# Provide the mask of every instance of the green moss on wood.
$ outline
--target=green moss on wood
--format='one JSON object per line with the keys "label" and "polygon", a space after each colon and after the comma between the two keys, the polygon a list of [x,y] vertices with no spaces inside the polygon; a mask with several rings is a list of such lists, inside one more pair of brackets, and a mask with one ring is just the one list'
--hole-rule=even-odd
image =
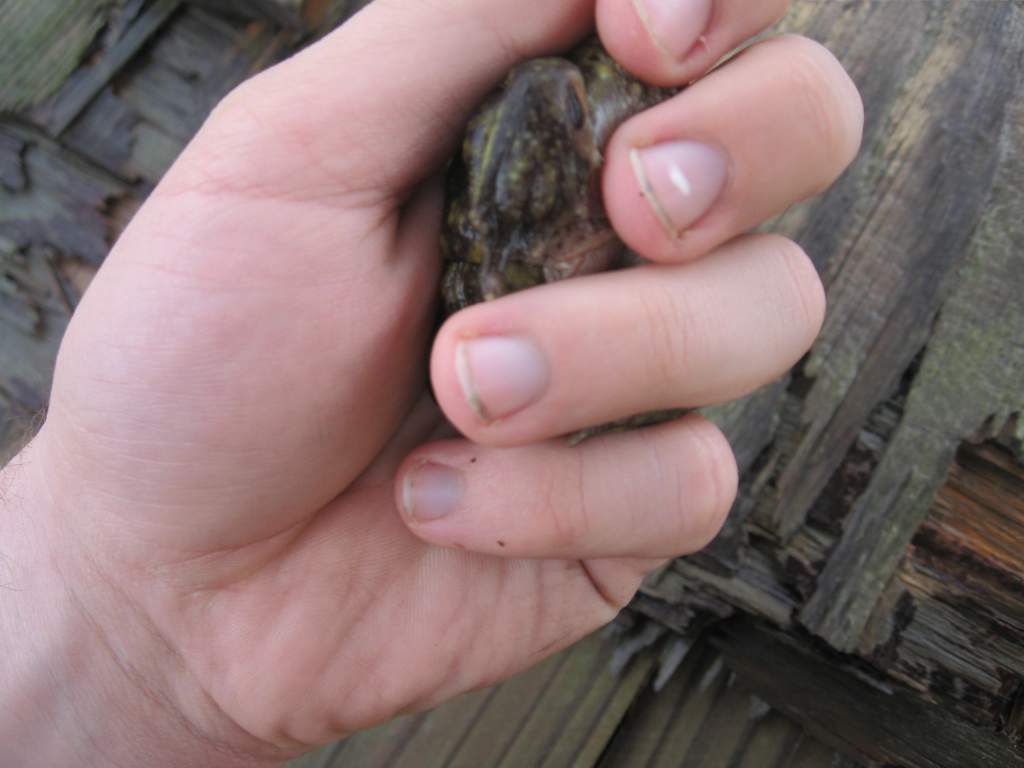
{"label": "green moss on wood", "polygon": [[111,0],[5,0],[0,6],[0,111],[17,111],[38,103],[56,92],[76,67],[103,25],[108,11],[112,4]]}

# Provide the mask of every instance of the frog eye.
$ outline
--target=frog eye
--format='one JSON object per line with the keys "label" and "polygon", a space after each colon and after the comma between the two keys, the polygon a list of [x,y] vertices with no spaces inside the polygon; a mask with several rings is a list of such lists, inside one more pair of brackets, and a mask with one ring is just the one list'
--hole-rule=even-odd
{"label": "frog eye", "polygon": [[576,131],[583,128],[584,122],[584,110],[582,105],[576,88],[571,86],[566,89],[565,106],[565,111],[569,121]]}

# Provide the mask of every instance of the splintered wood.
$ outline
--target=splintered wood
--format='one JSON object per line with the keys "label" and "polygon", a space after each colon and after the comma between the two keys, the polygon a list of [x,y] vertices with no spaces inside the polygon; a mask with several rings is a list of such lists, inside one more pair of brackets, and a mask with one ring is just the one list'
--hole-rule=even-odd
{"label": "splintered wood", "polygon": [[[863,150],[849,171],[825,195],[790,210],[767,228],[794,238],[814,260],[828,289],[829,315],[814,349],[788,376],[742,400],[707,411],[731,438],[743,475],[740,496],[720,537],[704,551],[671,564],[648,582],[627,616],[641,633],[619,647],[618,667],[639,635],[676,646],[661,668],[641,650],[620,678],[602,677],[609,654],[594,644],[576,649],[498,690],[466,698],[437,714],[417,716],[326,751],[312,765],[628,765],[747,766],[833,766],[838,748],[858,762],[930,768],[1024,767],[1024,467],[1024,6],[1021,2],[797,0],[779,30],[804,34],[830,47],[857,82],[867,109]],[[218,101],[241,81],[324,35],[366,0],[7,0],[0,3],[0,456],[9,456],[42,420],[56,349],[76,302],[117,236]],[[657,678],[663,694],[645,692]]]}

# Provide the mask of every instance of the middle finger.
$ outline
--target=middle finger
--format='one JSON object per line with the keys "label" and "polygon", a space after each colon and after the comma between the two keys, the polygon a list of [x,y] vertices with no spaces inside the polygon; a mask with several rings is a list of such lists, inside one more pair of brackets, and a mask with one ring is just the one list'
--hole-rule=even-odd
{"label": "middle finger", "polygon": [[704,259],[684,265],[651,265],[553,283],[469,307],[450,318],[438,333],[430,364],[435,394],[447,417],[464,435],[478,443],[501,445],[529,443],[647,411],[704,405],[738,397],[782,374],[808,349],[819,329],[824,312],[824,293],[812,263],[795,244],[775,235],[740,237]]}

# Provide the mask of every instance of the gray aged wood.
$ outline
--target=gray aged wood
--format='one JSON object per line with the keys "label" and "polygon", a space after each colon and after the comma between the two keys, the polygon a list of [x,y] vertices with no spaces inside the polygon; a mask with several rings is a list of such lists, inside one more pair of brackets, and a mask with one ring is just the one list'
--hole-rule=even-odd
{"label": "gray aged wood", "polygon": [[55,92],[79,64],[81,58],[102,27],[114,0],[93,0],[89,2],[67,2],[63,0],[7,0],[0,4],[0,27],[3,44],[0,49],[0,111],[22,109]]}
{"label": "gray aged wood", "polygon": [[[682,630],[703,616],[754,615],[799,636],[810,631],[833,649],[864,660],[879,681],[896,680],[943,707],[929,717],[950,717],[942,752],[926,760],[919,751],[892,746],[900,765],[1011,765],[994,759],[982,764],[971,746],[1001,739],[1013,749],[1020,743],[1024,690],[1024,565],[1019,554],[1024,535],[1024,511],[1020,507],[1024,380],[1024,4],[1008,2],[797,3],[784,26],[824,41],[847,66],[864,95],[867,117],[864,151],[840,183],[820,200],[794,208],[769,228],[791,234],[814,257],[829,289],[829,318],[811,354],[786,382],[713,414],[736,444],[745,474],[742,493],[724,534],[706,552],[676,563],[647,587],[636,608]],[[818,723],[843,748],[845,722],[840,717]],[[881,728],[884,709],[869,722]],[[789,712],[805,722],[809,713]]]}
{"label": "gray aged wood", "polygon": [[[942,708],[928,714],[947,737],[929,758],[915,744],[891,745],[888,759],[909,765],[1011,765],[1020,752],[1024,667],[1024,565],[1019,554],[1024,535],[1024,512],[1019,505],[1024,392],[1024,5],[1010,2],[798,3],[786,26],[822,40],[835,50],[860,86],[868,110],[864,152],[838,186],[818,201],[792,210],[774,227],[794,236],[816,260],[829,288],[829,319],[813,351],[790,379],[781,404],[761,414],[768,447],[756,458],[728,527],[729,545],[677,563],[648,589],[638,608],[680,628],[704,614],[728,616],[740,611],[788,628],[796,637],[809,630],[834,649],[865,660],[878,680],[895,679]],[[817,727],[831,730],[831,744],[841,747],[860,705],[850,700],[845,715],[821,719]],[[887,718],[887,709],[875,708],[857,746],[861,757]],[[726,422],[727,431],[742,447],[753,438]],[[974,747],[1002,741],[1010,752],[992,746],[985,763]],[[925,733],[924,721],[903,723],[911,734]],[[814,713],[782,709],[805,723]],[[761,682],[775,687],[785,675],[770,675]]]}
{"label": "gray aged wood", "polygon": [[[828,288],[829,316],[813,351],[787,377],[741,401],[708,410],[732,440],[743,475],[739,499],[723,532],[705,552],[675,562],[647,583],[628,617],[638,633],[612,656],[616,666],[647,643],[619,679],[595,671],[608,655],[588,645],[490,693],[476,695],[434,714],[405,719],[316,755],[316,765],[476,764],[627,765],[641,757],[651,765],[835,766],[837,748],[859,763],[961,768],[1020,765],[1024,732],[1024,291],[1024,4],[1018,0],[797,0],[780,28],[823,41],[851,72],[864,97],[867,117],[863,152],[837,185],[821,198],[790,210],[767,228],[793,236],[812,256]],[[321,36],[366,2],[350,0],[0,0],[0,457],[8,454],[42,419],[56,347],[76,302],[113,241],[216,103],[239,82]],[[701,630],[720,651],[703,645],[679,659]],[[686,636],[650,630],[643,617]],[[656,696],[646,685],[655,679],[666,688]]]}
{"label": "gray aged wood", "polygon": [[608,669],[617,641],[612,637],[595,635],[521,675],[485,691],[465,695],[427,714],[406,716],[294,761],[289,768],[391,768],[398,765],[419,768],[519,768],[523,766],[626,768],[852,768],[856,766],[746,688],[724,663],[722,654],[703,640],[691,649],[666,687],[655,693],[648,684],[655,669],[652,653],[640,654],[617,679]]}
{"label": "gray aged wood", "polygon": [[741,679],[780,712],[805,724],[810,732],[858,757],[861,761],[874,764],[919,766],[926,768],[1018,768],[1024,765],[1024,757],[1005,739],[994,733],[980,730],[951,717],[939,707],[876,680],[842,659],[823,657],[795,638],[740,622],[729,626],[712,638],[730,666],[738,672]]}
{"label": "gray aged wood", "polygon": [[[1024,432],[1024,324],[1024,189],[1024,74],[1020,54],[1024,39],[1024,12],[994,3],[994,14],[973,13],[979,19],[956,18],[968,28],[1000,24],[1006,43],[994,45],[977,63],[972,60],[981,46],[971,45],[951,62],[960,77],[952,77],[942,87],[973,94],[942,99],[964,117],[961,127],[932,124],[922,139],[948,159],[941,178],[932,178],[934,207],[924,215],[942,216],[941,245],[925,241],[914,247],[933,269],[939,247],[947,249],[958,270],[949,269],[943,280],[951,294],[941,305],[920,366],[915,375],[900,424],[869,485],[852,510],[842,538],[801,615],[801,623],[842,650],[854,650],[873,607],[920,523],[924,520],[958,445],[964,440],[1002,437],[1020,453]],[[964,137],[958,143],[938,137],[952,130]],[[966,217],[966,222],[950,233],[952,216]],[[973,73],[977,73],[978,85],[968,85]]]}

